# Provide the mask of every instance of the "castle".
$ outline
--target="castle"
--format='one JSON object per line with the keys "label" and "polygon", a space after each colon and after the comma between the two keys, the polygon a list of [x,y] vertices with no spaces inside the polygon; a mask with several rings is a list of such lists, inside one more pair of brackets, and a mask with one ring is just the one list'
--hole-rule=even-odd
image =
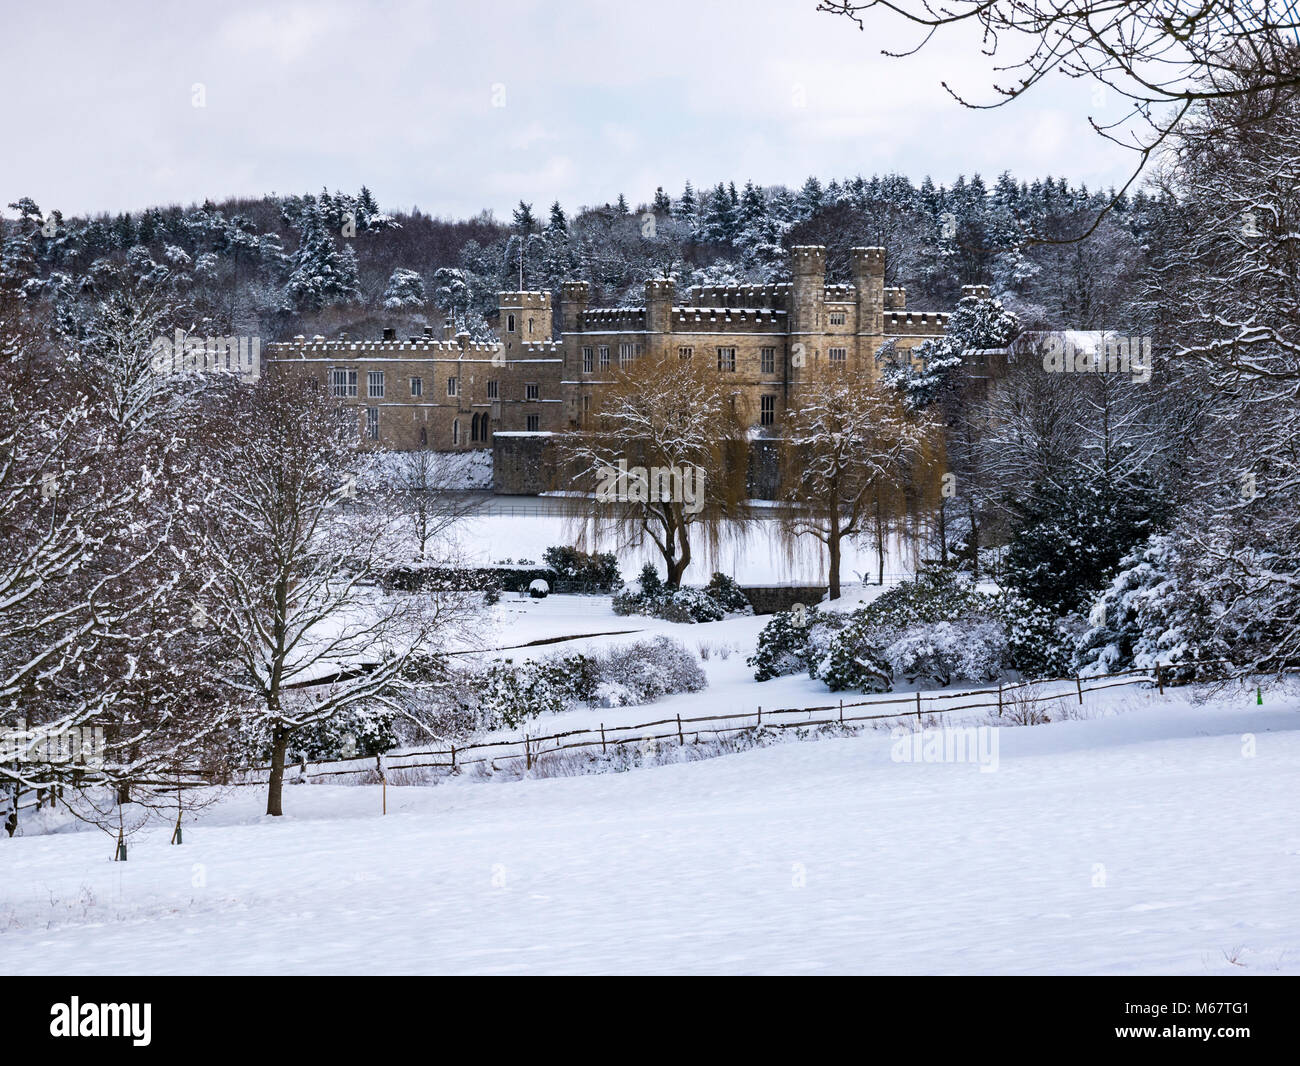
{"label": "castle", "polygon": [[[801,246],[791,249],[791,283],[692,288],[681,305],[672,279],[647,280],[643,307],[589,308],[590,284],[579,280],[562,283],[557,340],[551,292],[506,292],[499,294],[498,343],[472,343],[467,333],[434,339],[431,328],[402,342],[389,328],[380,342],[299,338],[267,346],[267,363],[293,367],[317,379],[336,399],[357,408],[359,429],[366,439],[394,449],[464,450],[489,447],[498,433],[559,433],[579,427],[597,389],[615,367],[642,356],[702,359],[733,381],[737,407],[751,427],[774,429],[798,400],[801,377],[811,368],[839,363],[876,372],[878,350],[891,340],[902,354],[945,330],[947,313],[907,311],[904,289],[884,287],[884,248],[851,249],[852,284],[827,285],[824,246]],[[967,286],[962,295],[988,295],[985,286]]]}

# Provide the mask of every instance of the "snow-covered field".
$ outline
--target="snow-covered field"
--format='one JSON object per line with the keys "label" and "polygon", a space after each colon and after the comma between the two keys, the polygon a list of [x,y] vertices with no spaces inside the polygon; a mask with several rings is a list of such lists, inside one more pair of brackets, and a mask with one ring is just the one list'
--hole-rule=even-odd
{"label": "snow-covered field", "polygon": [[898,762],[889,732],[784,744],[714,759],[592,776],[388,789],[388,817],[379,816],[379,787],[291,787],[284,819],[264,819],[260,790],[241,791],[203,813],[175,848],[162,828],[135,838],[128,863],[111,863],[111,840],[95,830],[0,840],[0,960],[6,973],[559,973],[626,972],[1131,973],[1300,973],[1300,817],[1295,768],[1300,758],[1300,697],[1268,692],[1263,708],[1239,691],[1202,705],[1121,690],[1084,720],[999,730],[996,772],[967,763]]}

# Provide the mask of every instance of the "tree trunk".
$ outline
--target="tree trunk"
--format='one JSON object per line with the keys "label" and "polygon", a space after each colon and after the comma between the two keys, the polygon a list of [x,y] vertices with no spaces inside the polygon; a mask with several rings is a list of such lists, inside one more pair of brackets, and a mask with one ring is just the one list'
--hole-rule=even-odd
{"label": "tree trunk", "polygon": [[973,501],[968,499],[968,507],[971,535],[970,547],[972,554],[972,575],[974,580],[978,581],[980,576],[979,563],[979,531],[976,513]]}
{"label": "tree trunk", "polygon": [[839,533],[833,533],[828,541],[829,557],[828,582],[828,598],[832,600],[840,599],[841,594],[841,584],[840,580],[841,564],[841,546]]}
{"label": "tree trunk", "polygon": [[946,567],[948,563],[948,556],[946,538],[946,506],[941,498],[938,509],[938,530],[940,545],[940,564]]}
{"label": "tree trunk", "polygon": [[885,547],[882,508],[882,503],[878,493],[875,500],[875,527],[878,556],[878,585],[883,586],[884,581]]}
{"label": "tree trunk", "polygon": [[275,728],[273,740],[271,766],[269,778],[267,814],[271,816],[282,816],[282,795],[288,732],[279,726]]}

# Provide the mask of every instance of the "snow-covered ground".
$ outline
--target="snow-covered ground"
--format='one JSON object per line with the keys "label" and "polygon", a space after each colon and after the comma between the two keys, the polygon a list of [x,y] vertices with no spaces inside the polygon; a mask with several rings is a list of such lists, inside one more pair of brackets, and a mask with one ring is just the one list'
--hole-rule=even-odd
{"label": "snow-covered ground", "polygon": [[[646,562],[654,562],[663,574],[662,557],[649,545],[629,546],[608,530],[596,531],[590,522],[579,518],[530,514],[521,516],[489,514],[469,517],[458,522],[454,534],[455,554],[467,563],[483,564],[492,562],[529,560],[540,566],[546,548],[563,544],[579,545],[585,550],[615,551],[624,579],[632,582]],[[685,584],[704,585],[715,570],[723,571],[742,584],[823,583],[826,578],[825,548],[812,538],[802,538],[791,548],[780,534],[777,521],[767,520],[728,529],[715,553],[702,542],[693,545],[693,559],[684,577]],[[844,580],[876,580],[879,559],[868,537],[845,546],[842,567]],[[909,547],[894,538],[886,547],[886,580],[910,574],[915,564]]]}
{"label": "snow-covered ground", "polygon": [[1294,769],[1300,759],[1300,696],[1267,691],[1265,707],[1241,691],[1201,704],[1123,689],[1091,702],[1090,719],[999,730],[996,772],[967,763],[899,762],[890,733],[790,743],[702,761],[581,777],[388,789],[388,817],[379,816],[379,787],[304,786],[288,789],[285,819],[264,819],[260,789],[240,791],[198,816],[179,848],[163,828],[136,837],[128,863],[111,863],[111,840],[95,830],[0,840],[0,956],[6,973],[556,973],[626,972],[1135,973],[1300,973],[1300,824]]}

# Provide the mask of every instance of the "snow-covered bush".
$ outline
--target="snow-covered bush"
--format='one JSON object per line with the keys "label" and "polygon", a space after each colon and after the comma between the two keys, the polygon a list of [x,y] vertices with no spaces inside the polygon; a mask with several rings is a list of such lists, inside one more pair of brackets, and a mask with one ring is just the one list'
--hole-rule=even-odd
{"label": "snow-covered bush", "polygon": [[709,583],[703,591],[727,612],[737,614],[753,614],[753,606],[732,577],[721,572],[714,572]]}
{"label": "snow-covered bush", "polygon": [[596,669],[607,695],[615,691],[615,686],[631,699],[606,705],[617,706],[629,703],[648,703],[671,694],[702,691],[707,685],[707,677],[694,656],[683,643],[661,634],[652,640],[614,646],[596,657]]}
{"label": "snow-covered bush", "polygon": [[[396,712],[380,704],[347,706],[329,717],[294,730],[288,743],[285,757],[288,763],[339,758],[372,756],[386,752],[398,744],[395,728]],[[261,719],[243,724],[242,738],[251,756],[258,761],[269,759],[271,752],[271,732]]]}
{"label": "snow-covered bush", "polygon": [[[1075,665],[1081,675],[1090,676],[1130,669],[1153,669],[1158,665],[1175,665],[1189,661],[1226,658],[1228,649],[1211,635],[1208,623],[1215,610],[1204,589],[1186,589],[1177,577],[1178,543],[1173,535],[1156,535],[1124,558],[1117,576],[1094,603],[1088,618],[1090,628],[1078,638],[1075,648]],[[1189,668],[1171,671],[1171,677],[1193,677],[1215,672],[1211,669]]]}
{"label": "snow-covered bush", "polygon": [[669,588],[661,581],[652,563],[643,568],[639,581],[640,591],[627,589],[613,596],[612,606],[615,613],[621,616],[636,614],[652,616],[679,623],[696,623],[720,621],[730,613],[752,613],[752,607],[732,579],[716,572],[707,588]]}
{"label": "snow-covered bush", "polygon": [[613,553],[587,553],[570,546],[560,545],[547,548],[543,555],[543,562],[554,571],[561,580],[591,585],[603,589],[613,589],[621,586],[622,582],[616,557]]}
{"label": "snow-covered bush", "polygon": [[754,654],[747,659],[747,664],[755,668],[755,681],[764,681],[777,677],[809,671],[818,659],[825,655],[830,636],[845,624],[845,615],[833,612],[822,612],[815,607],[774,613],[760,632]]}
{"label": "snow-covered bush", "polygon": [[[852,689],[868,692],[889,691],[896,676],[944,685],[954,681],[982,682],[992,680],[1012,665],[1008,628],[997,599],[976,589],[948,571],[922,574],[887,591],[871,603],[855,611],[839,629],[829,629],[820,636],[824,646],[807,651],[811,675],[824,681],[834,691]],[[818,634],[812,633],[810,643],[818,642]]]}
{"label": "snow-covered bush", "polygon": [[549,595],[550,587],[544,579],[538,578],[530,581],[528,592],[530,597],[534,599],[541,599],[545,598]]}
{"label": "snow-covered bush", "polygon": [[1051,611],[1032,602],[1012,590],[1007,590],[996,599],[996,611],[1006,630],[1007,665],[1027,678],[1044,678],[1066,676],[1071,670],[1074,641],[1061,622]]}
{"label": "snow-covered bush", "polygon": [[1005,631],[1000,622],[985,618],[910,627],[888,645],[881,654],[895,676],[902,676],[910,683],[921,682],[944,687],[957,679],[974,682],[994,681],[1005,668],[1007,653]]}

